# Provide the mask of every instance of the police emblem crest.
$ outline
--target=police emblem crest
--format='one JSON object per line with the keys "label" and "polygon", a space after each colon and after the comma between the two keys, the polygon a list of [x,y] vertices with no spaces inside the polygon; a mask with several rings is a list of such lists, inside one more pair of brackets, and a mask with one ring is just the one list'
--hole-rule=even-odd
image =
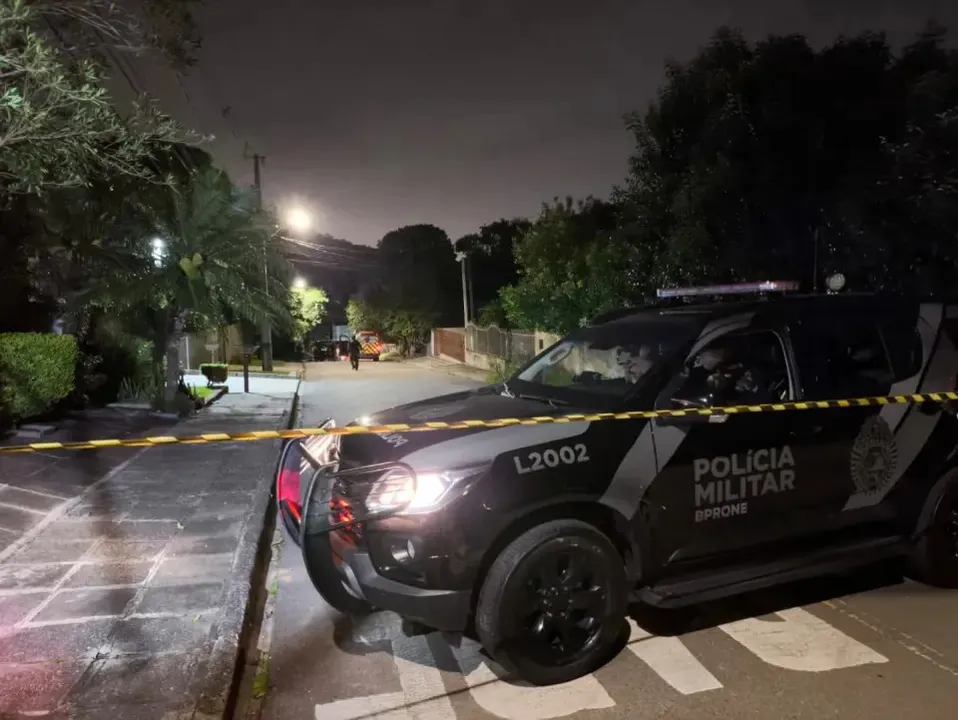
{"label": "police emblem crest", "polygon": [[866,420],[852,448],[850,465],[851,477],[859,494],[870,495],[882,491],[892,479],[897,465],[897,448],[893,432],[883,418],[877,416]]}

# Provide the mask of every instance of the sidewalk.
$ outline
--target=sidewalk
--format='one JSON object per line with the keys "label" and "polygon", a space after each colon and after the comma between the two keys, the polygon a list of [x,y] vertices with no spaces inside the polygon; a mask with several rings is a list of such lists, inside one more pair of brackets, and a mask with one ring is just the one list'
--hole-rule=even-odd
{"label": "sidewalk", "polygon": [[[0,554],[0,717],[102,718],[143,720],[222,716],[231,690],[259,548],[267,525],[271,477],[279,446],[277,441],[79,452],[62,468],[101,463],[109,453],[126,453],[124,460],[87,485],[82,495],[57,505]],[[238,393],[218,400],[219,414],[206,413],[161,432],[180,435],[287,427],[293,392],[251,402]]]}
{"label": "sidewalk", "polygon": [[464,363],[449,361],[433,356],[426,356],[411,359],[404,361],[406,364],[430,369],[462,377],[466,377],[483,383],[488,385],[489,379],[490,371],[473,367]]}
{"label": "sidewalk", "polygon": [[[62,451],[0,456],[0,559],[5,550],[62,503],[80,493],[115,467],[135,454],[136,450],[120,449],[116,452],[90,453],[83,455]],[[57,423],[57,431],[36,440],[68,442],[85,440],[98,437],[118,437],[125,438],[153,434],[167,434],[172,423],[142,414],[102,409],[81,413]],[[3,440],[0,445],[15,445],[34,440],[11,435]]]}

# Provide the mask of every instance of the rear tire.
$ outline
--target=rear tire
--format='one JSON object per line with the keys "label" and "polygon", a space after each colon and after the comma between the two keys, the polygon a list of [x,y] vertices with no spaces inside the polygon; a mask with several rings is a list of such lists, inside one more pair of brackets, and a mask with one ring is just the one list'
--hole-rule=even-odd
{"label": "rear tire", "polygon": [[952,480],[938,501],[927,530],[916,544],[910,556],[906,573],[912,579],[938,588],[953,589],[958,588],[958,480]]}
{"label": "rear tire", "polygon": [[627,581],[623,559],[611,541],[595,527],[584,522],[569,519],[548,522],[527,530],[505,548],[494,561],[482,585],[475,613],[476,632],[485,650],[509,672],[534,685],[548,685],[567,682],[592,672],[610,660],[621,637],[627,605]]}

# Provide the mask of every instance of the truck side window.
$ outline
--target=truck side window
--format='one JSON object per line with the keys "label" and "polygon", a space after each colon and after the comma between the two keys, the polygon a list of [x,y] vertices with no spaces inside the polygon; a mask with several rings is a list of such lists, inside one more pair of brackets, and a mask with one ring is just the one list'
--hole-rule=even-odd
{"label": "truck side window", "polygon": [[882,322],[881,330],[891,361],[891,366],[894,372],[894,381],[898,382],[916,376],[921,370],[923,358],[923,348],[921,338],[917,328],[913,325],[894,322]]}
{"label": "truck side window", "polygon": [[887,394],[895,379],[886,347],[876,324],[866,320],[855,323],[825,323],[799,326],[792,332],[798,347],[799,366],[805,399],[840,399]]}
{"label": "truck side window", "polygon": [[783,346],[779,337],[771,331],[758,331],[728,335],[717,339],[699,351],[688,363],[670,398],[673,407],[716,407],[734,405],[748,405],[783,401],[790,398],[790,384]]}

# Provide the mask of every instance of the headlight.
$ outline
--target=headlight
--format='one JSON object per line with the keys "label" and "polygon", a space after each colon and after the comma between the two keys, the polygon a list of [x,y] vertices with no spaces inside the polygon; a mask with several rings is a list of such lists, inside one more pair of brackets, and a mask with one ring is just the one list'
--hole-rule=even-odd
{"label": "headlight", "polygon": [[367,510],[371,513],[380,513],[389,511],[411,513],[428,511],[437,507],[449,498],[455,489],[462,491],[464,481],[477,477],[486,467],[479,467],[438,473],[417,473],[413,476],[400,470],[391,471],[383,478],[374,484],[365,502]]}

